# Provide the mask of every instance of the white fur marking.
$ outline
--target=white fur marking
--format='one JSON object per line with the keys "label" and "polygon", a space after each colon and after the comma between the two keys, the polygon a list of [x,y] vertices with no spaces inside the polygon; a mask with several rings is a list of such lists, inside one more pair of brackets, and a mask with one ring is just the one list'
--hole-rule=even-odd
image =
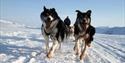
{"label": "white fur marking", "polygon": [[50,17],[50,21],[52,21],[54,19],[50,14],[49,19]]}
{"label": "white fur marking", "polygon": [[62,41],[60,34],[58,39],[60,40],[58,41]]}
{"label": "white fur marking", "polygon": [[80,29],[81,31],[82,29],[80,25],[79,23],[78,26]]}
{"label": "white fur marking", "polygon": [[90,23],[90,19],[88,19],[88,25]]}
{"label": "white fur marking", "polygon": [[88,23],[87,25],[86,23],[86,30],[89,26]]}
{"label": "white fur marking", "polygon": [[76,44],[77,50],[78,55],[80,55],[80,50],[81,52],[80,47],[80,40],[78,40]]}

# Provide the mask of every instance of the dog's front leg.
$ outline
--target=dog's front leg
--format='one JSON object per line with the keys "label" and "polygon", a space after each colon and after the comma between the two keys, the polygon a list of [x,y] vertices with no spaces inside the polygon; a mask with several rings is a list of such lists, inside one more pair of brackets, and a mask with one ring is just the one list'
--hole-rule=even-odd
{"label": "dog's front leg", "polygon": [[75,44],[74,49],[76,53],[76,55],[80,55],[80,40],[77,40]]}
{"label": "dog's front leg", "polygon": [[87,45],[86,41],[83,43],[85,43],[83,47],[82,45],[83,49],[80,56],[80,60],[84,59],[85,57],[85,56]]}
{"label": "dog's front leg", "polygon": [[56,41],[58,40],[54,41],[52,46],[51,49],[50,49],[48,54],[47,55],[48,58],[51,58],[52,57],[54,52],[55,52],[55,48],[56,49],[58,45],[58,41]]}
{"label": "dog's front leg", "polygon": [[49,36],[44,36],[44,37],[46,41],[45,46],[46,44],[45,48],[46,46],[46,53],[48,53],[49,45]]}

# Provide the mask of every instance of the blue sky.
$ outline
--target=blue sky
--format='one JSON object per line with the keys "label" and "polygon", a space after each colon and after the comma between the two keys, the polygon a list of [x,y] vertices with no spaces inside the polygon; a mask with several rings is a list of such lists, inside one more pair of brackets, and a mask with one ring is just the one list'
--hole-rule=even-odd
{"label": "blue sky", "polygon": [[67,16],[69,16],[72,22],[72,24],[75,22],[76,18],[76,14],[75,10],[80,10],[84,12],[88,10],[89,9],[93,10],[92,11],[92,14],[91,19],[92,17],[92,22],[91,24],[96,27],[101,26],[107,26],[111,27],[118,26],[125,26],[125,0],[0,0],[0,19],[7,20],[31,26],[35,26],[39,27],[41,26],[40,15],[40,14],[43,10],[43,6],[46,6],[48,8],[55,8],[57,12],[61,18],[62,20]]}

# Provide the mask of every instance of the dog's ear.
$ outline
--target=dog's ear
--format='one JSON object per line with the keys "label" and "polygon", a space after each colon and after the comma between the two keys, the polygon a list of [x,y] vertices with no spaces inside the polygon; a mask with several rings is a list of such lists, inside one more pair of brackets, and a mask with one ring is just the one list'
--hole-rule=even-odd
{"label": "dog's ear", "polygon": [[52,8],[52,11],[55,11],[55,8]]}
{"label": "dog's ear", "polygon": [[81,11],[77,10],[76,11],[76,12],[81,13],[83,13]]}
{"label": "dog's ear", "polygon": [[77,14],[77,17],[80,17],[82,14],[82,12],[78,10],[76,10]]}
{"label": "dog's ear", "polygon": [[45,6],[43,7],[44,11],[47,10]]}
{"label": "dog's ear", "polygon": [[88,16],[91,16],[92,11],[90,10],[89,10],[86,12]]}

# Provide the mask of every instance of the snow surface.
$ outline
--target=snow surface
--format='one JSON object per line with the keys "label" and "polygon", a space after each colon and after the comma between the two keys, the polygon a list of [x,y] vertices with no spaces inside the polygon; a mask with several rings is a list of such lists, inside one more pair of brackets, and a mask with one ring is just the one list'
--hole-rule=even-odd
{"label": "snow surface", "polygon": [[[76,56],[74,50],[73,52],[73,47],[75,43],[74,44],[73,39],[70,39],[65,42],[62,43],[62,46],[60,50],[56,51],[53,58],[52,59],[48,59],[46,56],[45,47],[45,41],[42,35],[41,34],[41,30],[39,29],[34,29],[26,27],[23,25],[21,25],[14,23],[2,20],[0,20],[0,63],[78,63],[80,62],[78,57]],[[85,58],[83,62],[84,63],[125,63],[125,35],[112,35],[100,34],[96,34],[95,37],[94,42],[93,40],[91,47],[86,51],[89,53],[87,53]],[[50,42],[50,47],[52,43],[53,42]]]}

